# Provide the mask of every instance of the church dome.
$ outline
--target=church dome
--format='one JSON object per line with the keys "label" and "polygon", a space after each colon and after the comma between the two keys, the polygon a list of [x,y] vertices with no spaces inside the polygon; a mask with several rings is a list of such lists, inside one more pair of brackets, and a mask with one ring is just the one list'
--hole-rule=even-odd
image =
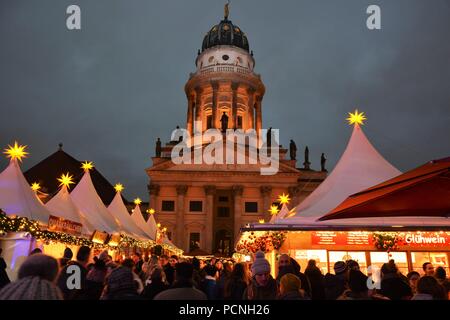
{"label": "church dome", "polygon": [[222,45],[229,45],[238,47],[245,50],[249,53],[249,45],[248,40],[246,36],[238,26],[233,24],[228,18],[228,10],[226,6],[225,12],[225,16],[223,20],[218,24],[214,26],[208,31],[203,40],[202,47],[202,52],[207,49],[215,46]]}

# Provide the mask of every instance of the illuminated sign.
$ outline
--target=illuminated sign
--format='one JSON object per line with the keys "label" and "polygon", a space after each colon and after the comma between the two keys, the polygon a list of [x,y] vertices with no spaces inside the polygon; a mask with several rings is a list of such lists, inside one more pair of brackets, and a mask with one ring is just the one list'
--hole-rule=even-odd
{"label": "illuminated sign", "polygon": [[61,232],[76,235],[81,235],[82,229],[82,224],[58,217],[51,215],[49,216],[48,225],[48,230],[50,231]]}
{"label": "illuminated sign", "polygon": [[311,234],[311,243],[314,245],[351,245],[356,246],[373,245],[372,233],[363,231],[359,232],[359,231],[346,232],[340,231],[312,231]]}

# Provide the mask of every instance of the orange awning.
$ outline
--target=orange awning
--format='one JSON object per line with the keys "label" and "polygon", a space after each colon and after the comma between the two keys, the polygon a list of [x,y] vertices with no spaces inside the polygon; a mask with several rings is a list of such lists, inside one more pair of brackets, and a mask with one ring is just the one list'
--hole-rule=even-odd
{"label": "orange awning", "polygon": [[431,161],[421,166],[382,183],[350,196],[334,209],[318,220],[324,220],[350,218],[377,217],[412,216],[450,216],[450,157],[444,159]]}

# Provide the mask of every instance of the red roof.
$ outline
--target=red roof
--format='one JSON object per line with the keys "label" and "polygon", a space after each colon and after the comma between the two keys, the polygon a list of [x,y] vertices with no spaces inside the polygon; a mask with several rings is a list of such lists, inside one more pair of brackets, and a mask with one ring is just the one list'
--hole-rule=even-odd
{"label": "red roof", "polygon": [[450,216],[450,157],[448,158],[431,161],[417,168],[350,196],[337,207],[318,220],[323,220],[349,218],[403,216]]}

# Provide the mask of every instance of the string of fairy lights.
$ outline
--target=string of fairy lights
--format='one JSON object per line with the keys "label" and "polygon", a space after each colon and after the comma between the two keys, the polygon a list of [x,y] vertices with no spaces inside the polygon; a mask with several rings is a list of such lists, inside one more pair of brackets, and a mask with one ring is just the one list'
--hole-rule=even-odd
{"label": "string of fairy lights", "polygon": [[[125,234],[120,234],[120,240],[112,246],[112,240],[108,243],[100,243],[84,237],[74,235],[67,233],[47,230],[36,221],[23,217],[13,215],[7,216],[5,212],[0,208],[0,235],[15,232],[23,232],[28,235],[47,244],[58,243],[63,243],[68,245],[87,246],[98,249],[108,249],[127,248],[135,247],[143,249],[149,249],[160,245],[164,249],[180,253],[183,251],[166,243],[157,243],[160,241],[148,240],[140,240]],[[20,162],[30,154],[26,151],[27,145],[20,145],[16,140],[13,145],[9,145],[4,151],[4,155],[12,161],[16,160]],[[69,189],[71,185],[75,183],[72,175],[68,172],[61,175],[57,180],[59,183],[59,187]],[[168,229],[159,223],[158,222],[157,239],[163,239]],[[85,161],[81,167],[84,171],[88,171],[94,168],[93,162]],[[38,196],[41,186],[38,182],[33,182],[30,187]],[[123,192],[124,186],[119,182],[115,187],[116,192]],[[155,214],[155,210],[151,208],[145,211],[151,215]],[[133,202],[139,206],[142,202],[138,197]]]}

